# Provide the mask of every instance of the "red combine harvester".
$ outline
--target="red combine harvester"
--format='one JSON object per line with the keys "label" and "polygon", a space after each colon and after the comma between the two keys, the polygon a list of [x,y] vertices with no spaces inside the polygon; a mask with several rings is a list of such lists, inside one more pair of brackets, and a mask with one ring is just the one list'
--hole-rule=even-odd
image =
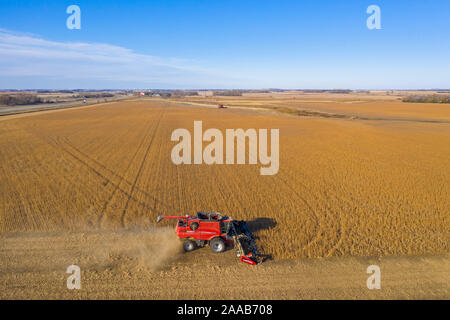
{"label": "red combine harvester", "polygon": [[217,253],[224,252],[227,246],[234,246],[237,255],[242,262],[253,265],[260,264],[263,260],[256,246],[251,233],[244,221],[236,221],[229,217],[224,217],[220,214],[215,212],[198,212],[196,216],[158,216],[157,223],[164,219],[174,219],[178,220],[176,228],[176,233],[178,237],[185,240],[183,246],[186,252],[193,251],[196,247],[203,247],[208,244],[213,252]]}

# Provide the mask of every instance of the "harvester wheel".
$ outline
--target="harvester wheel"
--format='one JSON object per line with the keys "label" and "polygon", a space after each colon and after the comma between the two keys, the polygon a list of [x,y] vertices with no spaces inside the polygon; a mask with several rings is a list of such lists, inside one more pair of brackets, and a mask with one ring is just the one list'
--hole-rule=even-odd
{"label": "harvester wheel", "polygon": [[188,240],[184,242],[183,247],[186,252],[189,252],[194,250],[195,249],[195,245],[194,241]]}
{"label": "harvester wheel", "polygon": [[211,240],[209,244],[211,248],[211,250],[215,253],[220,253],[224,251],[225,251],[226,248],[224,240],[218,237],[216,237]]}

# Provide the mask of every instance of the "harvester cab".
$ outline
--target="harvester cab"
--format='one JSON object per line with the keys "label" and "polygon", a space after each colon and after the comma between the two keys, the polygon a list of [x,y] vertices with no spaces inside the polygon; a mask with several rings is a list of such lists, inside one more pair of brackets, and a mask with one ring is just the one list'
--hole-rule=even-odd
{"label": "harvester cab", "polygon": [[176,233],[179,238],[184,240],[183,246],[185,251],[189,252],[193,250],[197,247],[204,247],[207,243],[213,252],[217,253],[224,252],[227,246],[231,246],[236,249],[236,253],[242,262],[254,265],[261,263],[263,260],[257,248],[252,235],[245,221],[236,221],[229,217],[225,217],[216,212],[198,212],[196,216],[158,216],[157,223],[164,219],[173,219],[178,220],[176,227]]}

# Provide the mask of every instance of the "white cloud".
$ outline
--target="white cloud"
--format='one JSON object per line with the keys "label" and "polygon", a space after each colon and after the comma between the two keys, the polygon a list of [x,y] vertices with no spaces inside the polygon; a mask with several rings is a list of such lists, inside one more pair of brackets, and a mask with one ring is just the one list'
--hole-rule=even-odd
{"label": "white cloud", "polygon": [[[159,57],[137,53],[130,49],[122,47],[99,43],[67,42],[59,42],[46,40],[32,34],[20,34],[0,28],[0,83],[1,88],[12,88],[20,86],[26,88],[35,83],[34,88],[45,88],[54,87],[55,82],[60,83],[60,87],[95,88],[130,88],[135,87],[184,88],[229,86],[234,77],[227,76],[225,72],[214,70],[206,70],[194,65],[194,62],[180,59]],[[224,79],[215,83],[210,79]]]}
{"label": "white cloud", "polygon": [[[254,61],[237,51],[228,56],[216,57],[212,55],[203,64],[196,61],[154,56],[140,53],[128,48],[100,43],[68,42],[49,41],[33,34],[14,32],[0,28],[0,89],[52,88],[56,89],[71,88],[222,88],[265,88],[269,87],[288,88],[345,88],[360,89],[411,88],[448,88],[448,67],[438,55],[436,59],[422,59],[418,56],[386,53],[382,56],[371,56],[362,58],[355,54],[347,57],[345,52],[336,55],[335,51],[326,50],[315,54],[300,52],[292,57],[280,58],[277,54],[270,56],[263,52],[254,52]],[[376,59],[376,63],[367,63]]]}

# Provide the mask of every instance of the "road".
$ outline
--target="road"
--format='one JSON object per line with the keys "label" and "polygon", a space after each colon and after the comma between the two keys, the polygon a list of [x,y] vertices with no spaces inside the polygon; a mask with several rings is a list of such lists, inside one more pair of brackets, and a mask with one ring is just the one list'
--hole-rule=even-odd
{"label": "road", "polygon": [[96,104],[99,103],[116,101],[125,99],[129,97],[119,96],[121,97],[105,98],[98,98],[86,99],[86,103],[83,102],[83,100],[64,102],[44,104],[32,105],[10,106],[0,107],[0,116],[12,115],[32,112],[54,110],[68,108],[79,106]]}

